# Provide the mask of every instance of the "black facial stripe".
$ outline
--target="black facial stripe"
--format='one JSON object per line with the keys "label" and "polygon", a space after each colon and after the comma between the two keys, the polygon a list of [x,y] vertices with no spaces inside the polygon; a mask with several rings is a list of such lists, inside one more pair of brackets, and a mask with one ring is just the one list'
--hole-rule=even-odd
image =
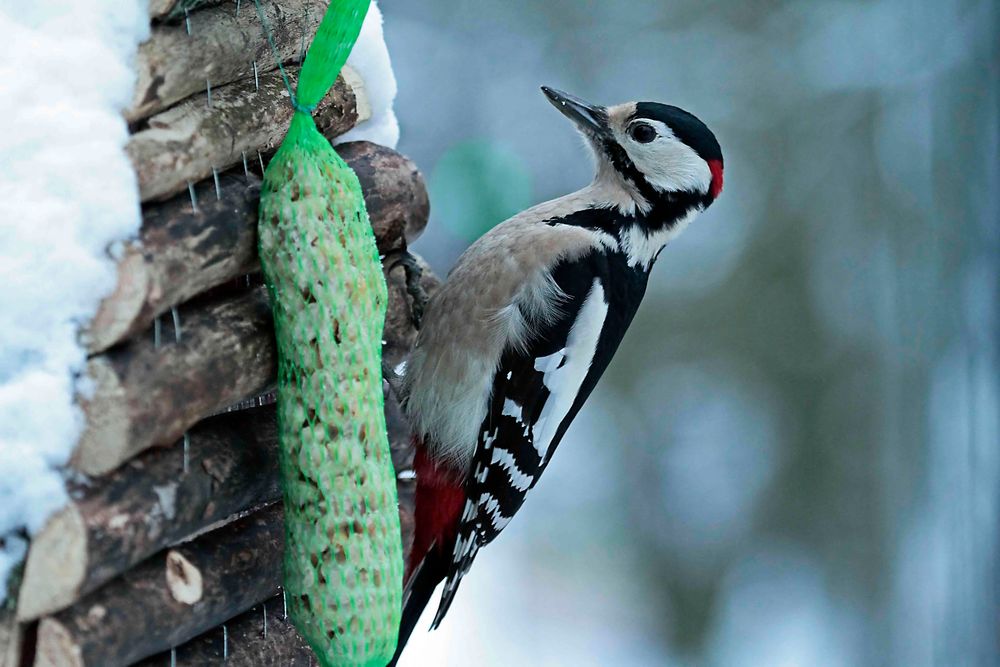
{"label": "black facial stripe", "polygon": [[636,167],[623,147],[613,139],[609,138],[603,142],[603,147],[617,172],[634,185],[642,196],[647,200],[651,202],[660,196],[659,192],[650,184]]}
{"label": "black facial stripe", "polygon": [[544,223],[550,226],[561,224],[576,226],[603,232],[615,238],[625,222],[627,217],[615,210],[604,208],[593,208],[576,211],[566,216],[547,219]]}
{"label": "black facial stripe", "polygon": [[641,196],[653,207],[645,216],[639,215],[639,223],[654,229],[669,226],[688,213],[692,207],[699,206],[703,210],[709,206],[713,200],[709,193],[702,193],[691,191],[662,192],[651,185],[633,163],[622,146],[612,139],[607,138],[602,145],[616,171],[635,186]]}
{"label": "black facial stripe", "polygon": [[636,104],[636,109],[630,118],[629,122],[636,119],[647,119],[663,122],[674,134],[678,139],[690,147],[704,160],[723,160],[721,149],[715,136],[703,122],[695,116],[684,110],[674,106],[651,102],[641,102]]}
{"label": "black facial stripe", "polygon": [[694,209],[704,210],[712,203],[713,199],[709,193],[701,193],[689,191],[662,193],[657,199],[653,201],[653,206],[647,214],[640,216],[637,224],[650,231],[655,231],[673,226],[681,219],[686,216]]}
{"label": "black facial stripe", "polygon": [[672,227],[681,219],[689,214],[692,209],[699,208],[703,210],[713,201],[709,193],[682,192],[655,193],[655,197],[648,198],[652,205],[649,212],[626,215],[616,208],[611,206],[585,209],[573,212],[565,216],[552,218],[544,221],[549,227],[561,224],[576,226],[603,232],[613,237],[621,243],[623,233],[630,225],[636,225],[650,232]]}

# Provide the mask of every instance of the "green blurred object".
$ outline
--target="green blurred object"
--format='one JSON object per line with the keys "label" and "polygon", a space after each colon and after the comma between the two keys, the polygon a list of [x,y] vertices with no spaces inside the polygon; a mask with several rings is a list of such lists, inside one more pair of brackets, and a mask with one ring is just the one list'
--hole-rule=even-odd
{"label": "green blurred object", "polygon": [[435,207],[435,216],[465,240],[472,242],[497,224],[532,205],[532,178],[522,159],[513,152],[497,144],[481,139],[459,142],[451,147],[438,161],[430,180],[430,195]]}
{"label": "green blurred object", "polygon": [[309,112],[331,87],[357,38],[369,0],[339,0],[329,6],[301,70],[293,120],[285,139],[264,173],[259,220],[259,251],[272,302],[279,356],[278,410],[286,531],[284,578],[290,617],[325,667],[383,666],[391,659],[396,645],[402,592],[402,560],[396,489],[384,420],[381,369],[381,344],[388,293],[357,177],[316,128]]}

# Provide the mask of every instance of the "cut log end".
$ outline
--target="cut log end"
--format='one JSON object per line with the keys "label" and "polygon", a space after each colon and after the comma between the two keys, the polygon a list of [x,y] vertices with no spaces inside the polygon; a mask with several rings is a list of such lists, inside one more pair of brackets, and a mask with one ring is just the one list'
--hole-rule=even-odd
{"label": "cut log end", "polygon": [[51,618],[46,618],[41,621],[39,625],[34,667],[84,667],[85,663],[83,658],[81,646],[74,639],[71,632],[58,620]]}
{"label": "cut log end", "polygon": [[349,66],[346,65],[341,68],[341,75],[350,88],[353,92],[355,97],[355,108],[357,117],[355,123],[358,124],[368,120],[372,117],[372,108],[369,100],[365,83],[359,74]]}
{"label": "cut log end", "polygon": [[179,552],[174,549],[167,553],[165,566],[167,587],[170,594],[175,600],[184,604],[193,605],[202,599],[203,593],[203,578],[200,570]]}
{"label": "cut log end", "polygon": [[71,603],[77,596],[87,571],[86,530],[84,521],[77,507],[71,504],[65,507],[50,518],[41,531],[33,538],[19,594],[17,612],[19,621],[32,620]]}
{"label": "cut log end", "polygon": [[21,667],[21,654],[24,626],[18,622],[15,612],[10,609],[0,608],[0,667]]}
{"label": "cut log end", "polygon": [[93,476],[102,475],[112,470],[124,460],[129,436],[129,417],[127,413],[126,392],[118,375],[107,358],[95,357],[88,362],[87,375],[94,383],[95,389],[91,398],[80,401],[86,417],[86,427],[71,460],[71,465],[85,474]]}
{"label": "cut log end", "polygon": [[129,333],[134,322],[142,311],[147,296],[149,285],[149,274],[147,264],[140,249],[133,246],[129,246],[123,259],[119,262],[116,288],[102,302],[94,318],[83,335],[83,342],[91,351],[104,349]]}
{"label": "cut log end", "polygon": [[43,618],[39,625],[36,665],[99,667],[130,664],[183,643],[271,597],[279,586],[283,551],[283,519],[280,505],[275,505],[174,549],[172,557],[149,559],[123,577],[119,577],[81,599],[77,604],[52,616]]}

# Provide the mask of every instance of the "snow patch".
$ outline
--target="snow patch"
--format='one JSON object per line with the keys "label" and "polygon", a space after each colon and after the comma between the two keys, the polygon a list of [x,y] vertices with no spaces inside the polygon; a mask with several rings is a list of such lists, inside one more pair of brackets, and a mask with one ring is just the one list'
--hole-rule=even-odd
{"label": "snow patch", "polygon": [[397,86],[383,32],[383,18],[378,5],[373,1],[365,18],[357,41],[346,63],[362,78],[372,111],[372,117],[337,138],[337,143],[352,141],[367,141],[393,148],[397,145],[400,133],[398,123],[392,106],[397,92]]}
{"label": "snow patch", "polygon": [[116,268],[107,250],[111,243],[135,235],[141,221],[136,177],[123,150],[129,135],[120,112],[130,101],[134,84],[133,58],[138,44],[148,36],[147,2],[139,0],[115,3],[113,11],[102,0],[39,0],[29,3],[0,0],[0,115],[5,127],[0,136],[0,218],[3,228],[0,246],[0,423],[0,602],[5,598],[8,574],[25,555],[24,533],[34,534],[67,499],[61,471],[83,427],[83,419],[73,395],[91,388],[77,383],[87,357],[77,341],[78,329],[92,317],[102,297],[114,288]]}

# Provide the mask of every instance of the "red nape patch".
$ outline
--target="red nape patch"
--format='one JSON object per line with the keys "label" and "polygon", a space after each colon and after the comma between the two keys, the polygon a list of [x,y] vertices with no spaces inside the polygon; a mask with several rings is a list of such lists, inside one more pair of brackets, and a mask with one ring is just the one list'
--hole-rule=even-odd
{"label": "red nape patch", "polygon": [[451,549],[457,530],[459,519],[465,503],[464,480],[461,472],[434,463],[427,454],[422,442],[415,440],[414,470],[417,483],[415,498],[415,525],[414,538],[405,578],[406,580],[423,559],[435,541],[439,549]]}
{"label": "red nape patch", "polygon": [[713,199],[717,198],[723,189],[723,164],[721,160],[709,160],[708,162],[712,177],[710,188],[710,194]]}

